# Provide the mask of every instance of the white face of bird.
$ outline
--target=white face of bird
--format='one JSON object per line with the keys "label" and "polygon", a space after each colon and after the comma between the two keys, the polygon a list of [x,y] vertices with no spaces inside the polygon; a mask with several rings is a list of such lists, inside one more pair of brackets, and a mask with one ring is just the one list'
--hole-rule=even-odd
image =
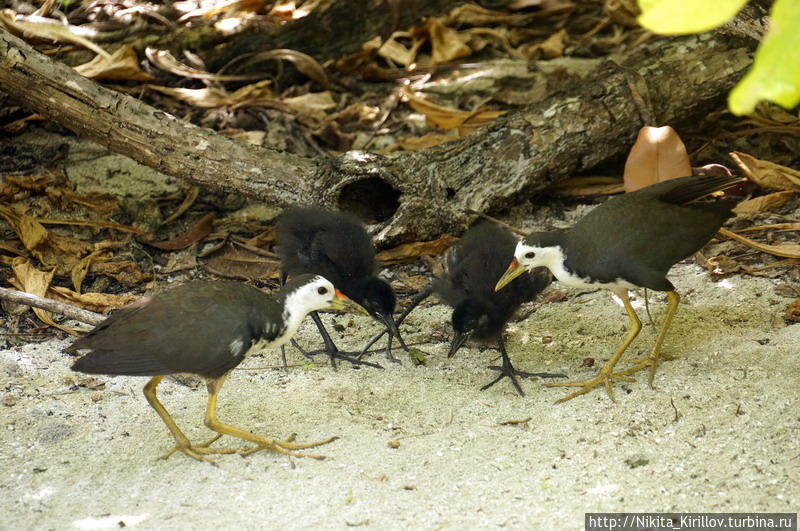
{"label": "white face of bird", "polygon": [[544,266],[553,271],[559,270],[564,260],[564,255],[560,247],[556,246],[541,247],[534,244],[530,244],[523,240],[517,243],[515,250],[514,258],[506,271],[496,284],[495,290],[498,291],[522,274],[535,268]]}
{"label": "white face of bird", "polygon": [[564,260],[564,255],[560,247],[541,247],[534,245],[527,244],[523,239],[517,245],[515,252],[515,259],[525,270],[529,271],[537,267],[546,267],[552,271]]}
{"label": "white face of bird", "polygon": [[330,281],[320,276],[315,276],[307,283],[299,287],[287,296],[285,305],[290,312],[304,315],[314,311],[336,310],[364,315],[369,315],[365,309],[345,296],[342,292],[336,289]]}

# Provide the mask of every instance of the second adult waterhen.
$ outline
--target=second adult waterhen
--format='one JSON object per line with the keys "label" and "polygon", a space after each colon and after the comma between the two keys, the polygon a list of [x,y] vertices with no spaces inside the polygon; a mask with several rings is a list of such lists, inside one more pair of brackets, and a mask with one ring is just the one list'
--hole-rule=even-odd
{"label": "second adult waterhen", "polygon": [[[612,384],[614,380],[630,381],[629,375],[649,367],[651,385],[658,363],[669,356],[661,352],[661,347],[680,300],[679,296],[667,275],[671,267],[706,245],[725,221],[731,217],[735,201],[726,198],[718,201],[699,201],[711,194],[731,187],[743,180],[739,176],[688,176],[661,182],[609,200],[594,209],[567,232],[533,232],[517,244],[513,260],[495,288],[501,289],[527,270],[543,266],[549,268],[558,280],[566,285],[581,288],[606,288],[622,299],[629,321],[629,330],[625,339],[594,378],[582,382],[549,384],[557,386],[575,386],[580,388],[557,402],[562,402],[586,393],[602,384],[613,400]],[[614,373],[615,365],[640,331],[641,324],[628,298],[628,289],[644,288],[667,292],[668,308],[651,353],[626,370]]]}

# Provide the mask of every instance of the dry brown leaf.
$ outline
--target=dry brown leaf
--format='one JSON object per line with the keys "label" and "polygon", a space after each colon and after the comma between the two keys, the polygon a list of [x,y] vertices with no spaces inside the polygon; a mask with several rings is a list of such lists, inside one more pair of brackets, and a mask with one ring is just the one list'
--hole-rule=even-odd
{"label": "dry brown leaf", "polygon": [[[521,24],[529,17],[524,14],[515,14],[502,11],[489,10],[474,4],[463,4],[451,10],[444,19],[444,23],[449,26],[469,25],[472,26],[486,26],[509,25]],[[537,5],[542,0],[533,0]]]}
{"label": "dry brown leaf", "polygon": [[26,257],[26,258],[30,257],[30,253],[27,251],[19,240],[15,239],[16,240],[0,240],[0,250],[7,252],[13,255]]}
{"label": "dry brown leaf", "polygon": [[198,186],[190,186],[184,199],[174,212],[167,217],[161,224],[163,226],[173,221],[181,216],[190,208],[197,198],[200,190]]}
{"label": "dry brown leaf", "polygon": [[434,240],[409,243],[379,252],[376,256],[380,263],[385,266],[399,264],[413,261],[425,255],[438,255],[442,253],[459,239],[449,234],[443,234],[442,236]]}
{"label": "dry brown leaf", "polygon": [[142,271],[135,262],[127,260],[115,260],[109,256],[96,259],[92,264],[91,271],[93,273],[107,276],[113,278],[125,286],[135,286],[152,280],[153,275]]}
{"label": "dry brown leaf", "polygon": [[767,161],[758,159],[747,154],[739,152],[732,152],[730,155],[747,176],[753,181],[763,188],[775,190],[785,190],[800,191],[800,171]]}
{"label": "dry brown leaf", "polygon": [[399,270],[395,275],[397,281],[401,284],[404,289],[415,292],[419,292],[430,283],[430,279],[424,275],[409,275]]}
{"label": "dry brown leaf", "polygon": [[431,147],[455,140],[461,137],[456,130],[452,130],[447,133],[441,133],[431,132],[419,137],[402,137],[398,138],[397,146],[405,150],[417,150]]}
{"label": "dry brown leaf", "polygon": [[27,127],[29,122],[38,121],[45,121],[48,119],[44,116],[39,114],[31,114],[16,120],[15,120],[0,127],[0,130],[13,135],[20,135]]}
{"label": "dry brown leaf", "polygon": [[381,118],[382,113],[380,107],[374,106],[361,102],[356,102],[349,105],[340,111],[330,114],[328,118],[344,124],[357,120],[359,124],[364,127],[373,127]]}
{"label": "dry brown leaf", "polygon": [[[412,64],[416,59],[417,53],[419,49],[425,41],[423,40],[413,39],[411,33],[403,31],[396,31],[377,50],[378,55],[398,64],[405,66]],[[402,43],[400,39],[406,39],[411,41],[411,45],[408,47]]]}
{"label": "dry brown leaf", "polygon": [[707,260],[705,264],[706,269],[713,275],[717,277],[720,277],[736,273],[742,270],[741,265],[735,260],[725,255],[718,255]]}
{"label": "dry brown leaf", "polygon": [[624,192],[624,185],[621,179],[614,177],[606,177],[598,176],[596,177],[576,177],[567,179],[559,182],[551,186],[548,191],[558,196],[569,197],[574,197],[594,195],[605,195],[616,194]]}
{"label": "dry brown leaf", "polygon": [[[468,55],[473,51],[465,44],[466,38],[461,36],[458,32],[443,25],[440,18],[432,17],[426,20],[424,30],[427,34],[432,50],[432,54],[431,59],[433,64],[437,65],[450,62]],[[411,32],[416,34],[416,30]]]}
{"label": "dry brown leaf", "polygon": [[184,249],[196,243],[204,238],[211,233],[213,226],[214,214],[209,212],[179,236],[163,242],[145,242],[150,246],[164,250],[179,250]]}
{"label": "dry brown leaf", "polygon": [[[408,66],[414,63],[419,63],[423,66],[429,66],[447,63],[470,54],[472,50],[467,44],[469,35],[459,33],[446,25],[444,17],[431,17],[426,20],[424,24],[414,27],[409,31],[396,31],[381,45],[377,52],[381,56],[395,63]],[[429,60],[418,54],[425,43],[430,45],[431,56]]]}
{"label": "dry brown leaf", "polygon": [[604,10],[609,16],[611,20],[619,24],[630,27],[640,27],[637,18],[640,14],[640,10],[636,0],[606,0],[604,6]]}
{"label": "dry brown leaf", "polygon": [[314,58],[302,52],[290,49],[274,49],[265,52],[261,52],[247,58],[239,67],[244,70],[254,70],[253,65],[268,60],[282,60],[291,62],[295,67],[299,71],[325,88],[329,88],[330,84],[326,71]]}
{"label": "dry brown leaf", "polygon": [[202,108],[210,108],[226,106],[232,104],[229,95],[223,90],[212,88],[195,89],[179,88],[151,85],[144,85],[145,88],[159,92],[194,106]]}
{"label": "dry brown leaf", "polygon": [[48,239],[48,232],[45,227],[25,212],[18,212],[17,209],[4,205],[0,205],[0,214],[9,224],[19,237],[26,249],[34,253],[38,252],[38,248]]}
{"label": "dry brown leaf", "polygon": [[636,141],[629,154],[624,171],[624,184],[626,193],[669,179],[692,175],[692,170],[688,155],[683,143],[675,130],[669,126],[659,127],[645,126],[640,130]]}
{"label": "dry brown leaf", "polygon": [[268,17],[280,22],[287,22],[293,20],[295,12],[297,8],[295,0],[277,0],[268,13]]}
{"label": "dry brown leaf", "polygon": [[134,49],[129,44],[124,44],[108,57],[100,55],[95,56],[91,61],[73,68],[80,74],[88,78],[95,79],[118,80],[151,81],[153,77],[140,69],[137,55]]}
{"label": "dry brown leaf", "polygon": [[509,9],[514,10],[518,10],[533,7],[537,7],[542,4],[542,0],[517,0],[505,6]]}
{"label": "dry brown leaf", "polygon": [[264,257],[264,251],[227,239],[203,253],[199,256],[204,257],[203,266],[209,271],[215,274],[231,278],[250,280],[273,278],[277,278],[279,261],[276,259]]}
{"label": "dry brown leaf", "polygon": [[33,37],[58,42],[70,42],[87,48],[104,57],[110,57],[110,54],[94,43],[80,34],[85,32],[79,27],[63,24],[58,21],[44,17],[19,15],[10,9],[2,9],[0,13],[0,26],[4,26],[13,34],[29,38]]}
{"label": "dry brown leaf", "polygon": [[194,245],[184,250],[170,254],[166,265],[164,268],[164,273],[171,273],[196,268],[198,264],[196,253],[196,246]]}
{"label": "dry brown leaf", "polygon": [[150,62],[160,69],[174,74],[180,76],[195,79],[209,80],[222,82],[227,81],[246,81],[264,78],[263,74],[243,74],[229,75],[215,74],[189,66],[178,60],[168,51],[149,47],[145,49],[145,54]]}
{"label": "dry brown leaf", "polygon": [[337,104],[333,99],[331,92],[325,91],[326,92],[310,93],[295,97],[285,98],[280,101],[287,106],[291,112],[299,117],[319,121],[324,121],[328,113],[336,108]]}
{"label": "dry brown leaf", "polygon": [[469,47],[475,52],[479,51],[486,47],[490,43],[497,43],[511,58],[520,59],[525,58],[512,45],[509,36],[509,31],[504,28],[472,28],[463,31],[462,35],[468,37],[466,41]]}
{"label": "dry brown leaf", "polygon": [[82,294],[65,287],[55,286],[51,286],[49,292],[53,299],[75,305],[91,311],[102,312],[123,307],[139,299],[139,297],[132,295],[119,295],[107,293],[99,293],[91,292]]}
{"label": "dry brown leaf", "polygon": [[96,251],[96,252],[89,254],[74,265],[70,273],[71,281],[76,292],[80,293],[82,283],[89,271],[93,262],[97,257],[101,251]]}
{"label": "dry brown leaf", "polygon": [[787,305],[785,318],[789,322],[795,323],[800,322],[800,297]]}
{"label": "dry brown leaf", "polygon": [[749,227],[733,231],[737,233],[749,232],[761,230],[776,230],[780,231],[795,230],[800,230],[800,222],[789,222],[787,223],[782,223],[754,226]]}
{"label": "dry brown leaf", "polygon": [[760,251],[774,255],[789,258],[800,258],[800,245],[788,245],[790,244],[774,245],[762,244],[751,239],[745,237],[723,228],[719,228],[718,233],[721,235],[733,239]]}
{"label": "dry brown leaf", "polygon": [[178,19],[178,22],[182,22],[190,18],[198,17],[211,18],[219,14],[235,11],[248,11],[257,12],[262,8],[264,4],[263,0],[228,0],[223,2],[213,2],[203,7],[187,12]]}
{"label": "dry brown leaf", "polygon": [[[55,274],[55,269],[46,272],[38,270],[32,265],[30,261],[22,257],[18,257],[13,259],[11,266],[16,279],[17,283],[21,290],[44,298]],[[77,335],[76,331],[58,324],[52,320],[52,313],[38,308],[32,308],[37,317],[46,324],[53,326],[73,335]]]}
{"label": "dry brown leaf", "polygon": [[62,225],[87,226],[112,229],[139,235],[145,235],[149,232],[138,228],[130,226],[118,224],[113,222],[94,220],[75,220],[63,219],[37,218],[36,221],[43,225]]}
{"label": "dry brown leaf", "polygon": [[782,206],[795,196],[796,192],[792,191],[780,191],[743,201],[737,204],[737,206],[732,210],[738,214],[749,213],[754,213],[776,209]]}
{"label": "dry brown leaf", "polygon": [[274,226],[267,229],[253,237],[245,241],[245,244],[251,247],[262,248],[267,248],[271,245],[276,242],[276,234]]}
{"label": "dry brown leaf", "polygon": [[408,101],[410,106],[415,110],[425,115],[428,124],[445,130],[458,129],[461,136],[503,115],[506,111],[494,111],[481,107],[473,111],[464,111],[443,107],[433,103],[421,96],[416,95],[409,87],[403,87],[403,95]]}
{"label": "dry brown leaf", "polygon": [[523,57],[531,59],[552,59],[562,56],[569,36],[564,28],[559,31],[551,35],[544,41],[539,43],[521,46],[519,50]]}
{"label": "dry brown leaf", "polygon": [[270,87],[272,81],[264,80],[241,88],[230,94],[221,89],[211,88],[196,89],[176,88],[152,85],[145,85],[145,87],[162,93],[200,108],[211,108],[227,106],[233,106],[238,107],[261,104],[265,101],[277,101]]}

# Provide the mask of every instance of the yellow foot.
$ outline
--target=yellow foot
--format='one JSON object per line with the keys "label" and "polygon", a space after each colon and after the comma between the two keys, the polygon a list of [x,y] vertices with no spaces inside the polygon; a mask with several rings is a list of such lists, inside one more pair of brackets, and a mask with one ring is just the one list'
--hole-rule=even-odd
{"label": "yellow foot", "polygon": [[579,387],[582,388],[556,401],[555,403],[562,403],[581,395],[585,394],[602,384],[604,385],[610,398],[615,401],[613,393],[612,384],[614,380],[633,382],[635,380],[619,373],[613,373],[609,374],[605,373],[601,370],[594,378],[580,382],[568,382],[552,383],[542,384],[548,387]]}
{"label": "yellow foot", "polygon": [[663,353],[651,354],[635,361],[631,367],[622,371],[613,373],[614,376],[629,376],[649,367],[648,383],[652,386],[656,371],[662,360],[669,361],[675,360],[676,356],[667,354]]}
{"label": "yellow foot", "polygon": [[311,458],[319,460],[324,459],[324,456],[309,454],[302,454],[291,450],[305,449],[328,444],[340,438],[337,436],[322,441],[311,443],[306,443],[296,444],[292,442],[295,440],[295,434],[292,434],[286,441],[272,441],[267,438],[267,442],[259,445],[253,448],[248,449],[242,452],[245,457],[261,450],[268,450],[290,456]]}
{"label": "yellow foot", "polygon": [[220,433],[210,439],[202,443],[196,445],[188,444],[177,444],[168,452],[161,457],[161,459],[167,459],[177,451],[200,461],[215,463],[211,460],[204,457],[202,455],[217,454],[233,454],[241,451],[244,449],[213,449],[208,447],[221,437]]}

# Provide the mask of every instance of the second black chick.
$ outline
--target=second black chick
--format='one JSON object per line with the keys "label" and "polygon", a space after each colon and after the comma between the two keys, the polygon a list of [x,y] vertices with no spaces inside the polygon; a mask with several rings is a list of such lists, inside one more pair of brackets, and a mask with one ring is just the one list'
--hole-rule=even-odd
{"label": "second black chick", "polygon": [[[495,342],[502,356],[502,367],[492,366],[488,368],[501,371],[497,378],[480,389],[485,390],[507,376],[519,394],[525,396],[516,377],[539,377],[544,378],[567,377],[562,374],[538,373],[527,373],[515,370],[506,351],[503,336],[506,323],[521,304],[532,300],[551,283],[551,274],[541,269],[515,278],[512,287],[507,294],[495,290],[492,280],[497,274],[505,271],[508,258],[513,256],[517,240],[512,234],[497,225],[485,223],[472,228],[449,250],[444,274],[418,293],[398,319],[398,324],[402,323],[409,313],[432,293],[436,293],[440,299],[453,308],[452,319],[453,337],[447,357],[452,357],[467,339],[473,339],[486,343]],[[363,352],[382,336],[382,332],[370,340]]]}
{"label": "second black chick", "polygon": [[483,342],[495,342],[502,356],[502,367],[489,367],[500,372],[499,376],[481,388],[486,389],[507,376],[519,394],[525,396],[516,377],[566,377],[560,374],[520,372],[513,367],[505,347],[503,335],[507,322],[522,303],[532,301],[551,281],[551,273],[538,270],[516,278],[507,293],[494,291],[493,279],[505,270],[509,259],[513,257],[517,239],[508,231],[494,224],[484,223],[469,230],[450,251],[447,257],[445,273],[433,283],[433,291],[445,302],[453,308],[452,318],[453,336],[448,357],[452,357],[467,339],[473,339]]}
{"label": "second black chick", "polygon": [[[389,284],[375,275],[376,266],[374,246],[362,223],[352,215],[312,207],[289,207],[278,218],[277,229],[278,253],[280,257],[281,283],[287,278],[308,273],[321,275],[330,280],[341,291],[366,309],[371,316],[383,323],[387,330],[401,342],[401,346],[405,347],[392,314],[395,310],[396,300],[395,293]],[[311,315],[319,330],[333,366],[337,357],[353,362],[358,361],[339,352],[316,312]],[[387,358],[394,361],[389,344],[386,351]]]}

